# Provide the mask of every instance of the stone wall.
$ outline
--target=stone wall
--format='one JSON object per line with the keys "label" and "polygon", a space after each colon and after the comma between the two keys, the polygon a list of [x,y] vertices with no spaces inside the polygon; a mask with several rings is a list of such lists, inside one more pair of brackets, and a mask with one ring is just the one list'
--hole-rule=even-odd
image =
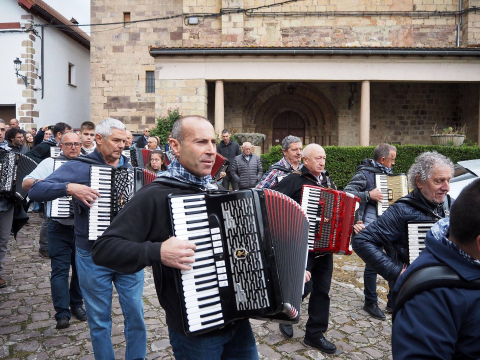
{"label": "stone wall", "polygon": [[460,88],[460,100],[459,102],[460,108],[459,125],[467,125],[467,138],[477,143],[480,143],[479,138],[479,125],[480,103],[480,88],[479,84],[462,84]]}
{"label": "stone wall", "polygon": [[[158,114],[155,109],[155,93],[146,93],[146,71],[155,71],[154,58],[149,55],[149,46],[159,47],[166,46],[182,46],[183,23],[181,18],[132,24],[124,26],[114,25],[91,28],[91,120],[97,123],[107,117],[119,118],[132,130],[140,130],[154,123],[154,116]],[[91,23],[124,22],[124,12],[130,12],[131,21],[171,16],[182,12],[182,3],[178,1],[156,0],[137,0],[133,2],[126,0],[99,0],[92,1],[91,12]],[[161,86],[160,82],[156,81],[156,91]]]}

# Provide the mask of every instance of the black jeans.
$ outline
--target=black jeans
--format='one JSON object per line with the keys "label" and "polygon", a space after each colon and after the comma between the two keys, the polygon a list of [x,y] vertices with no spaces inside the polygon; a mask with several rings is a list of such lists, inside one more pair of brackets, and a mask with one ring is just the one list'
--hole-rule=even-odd
{"label": "black jeans", "polygon": [[[50,220],[48,224],[48,250],[51,261],[51,290],[53,303],[56,311],[55,319],[58,319],[63,316],[71,317],[71,313],[70,308],[77,308],[82,306],[83,302],[75,265],[75,250],[74,231],[73,226],[69,226],[63,225],[54,220]],[[72,275],[69,287],[69,275],[70,265],[72,268]]]}
{"label": "black jeans", "polygon": [[306,285],[303,297],[306,297],[310,292],[308,311],[309,317],[306,326],[306,337],[313,338],[318,338],[323,336],[323,332],[327,330],[328,326],[330,299],[329,294],[333,270],[333,254],[325,254],[321,256],[317,253],[308,253],[307,270],[311,272],[311,280]]}

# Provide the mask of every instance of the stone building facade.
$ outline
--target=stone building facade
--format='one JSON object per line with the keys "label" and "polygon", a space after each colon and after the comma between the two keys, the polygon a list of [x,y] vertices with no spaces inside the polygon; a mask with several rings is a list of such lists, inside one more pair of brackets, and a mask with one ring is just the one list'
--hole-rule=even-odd
{"label": "stone building facade", "polygon": [[[265,134],[264,151],[290,133],[300,136],[306,143],[315,142],[327,145],[368,145],[385,141],[406,144],[429,144],[434,124],[439,128],[466,124],[469,138],[479,143],[480,53],[480,13],[480,0],[464,0],[460,9],[460,0],[389,0],[378,2],[327,0],[307,0],[291,2],[260,0],[135,0],[96,0],[92,2],[92,23],[118,23],[104,26],[91,34],[91,118],[97,122],[106,117],[115,117],[124,121],[131,130],[139,130],[153,125],[157,116],[176,104],[186,113],[207,116],[214,124],[217,131],[227,128],[244,133],[256,132]],[[155,92],[147,92],[147,76],[154,76]],[[129,18],[131,23],[117,24]]]}

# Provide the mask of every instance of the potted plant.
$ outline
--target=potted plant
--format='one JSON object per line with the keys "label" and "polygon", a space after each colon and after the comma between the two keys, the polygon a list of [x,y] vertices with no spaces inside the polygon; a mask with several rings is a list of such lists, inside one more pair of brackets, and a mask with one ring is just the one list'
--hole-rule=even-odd
{"label": "potted plant", "polygon": [[434,133],[431,137],[432,143],[433,145],[450,146],[461,146],[465,139],[466,129],[466,125],[458,127],[448,127],[443,129],[441,133],[437,132],[437,123],[433,128]]}

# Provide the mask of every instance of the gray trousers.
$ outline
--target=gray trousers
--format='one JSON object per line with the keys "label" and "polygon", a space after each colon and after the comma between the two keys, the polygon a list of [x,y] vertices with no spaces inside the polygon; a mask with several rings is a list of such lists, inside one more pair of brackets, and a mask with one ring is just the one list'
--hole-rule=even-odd
{"label": "gray trousers", "polygon": [[48,251],[48,240],[47,231],[48,227],[49,219],[45,213],[41,226],[39,242],[39,250],[43,250]]}
{"label": "gray trousers", "polygon": [[7,244],[10,237],[14,211],[13,205],[9,210],[0,212],[0,274],[3,269],[3,261],[6,254],[7,248]]}

